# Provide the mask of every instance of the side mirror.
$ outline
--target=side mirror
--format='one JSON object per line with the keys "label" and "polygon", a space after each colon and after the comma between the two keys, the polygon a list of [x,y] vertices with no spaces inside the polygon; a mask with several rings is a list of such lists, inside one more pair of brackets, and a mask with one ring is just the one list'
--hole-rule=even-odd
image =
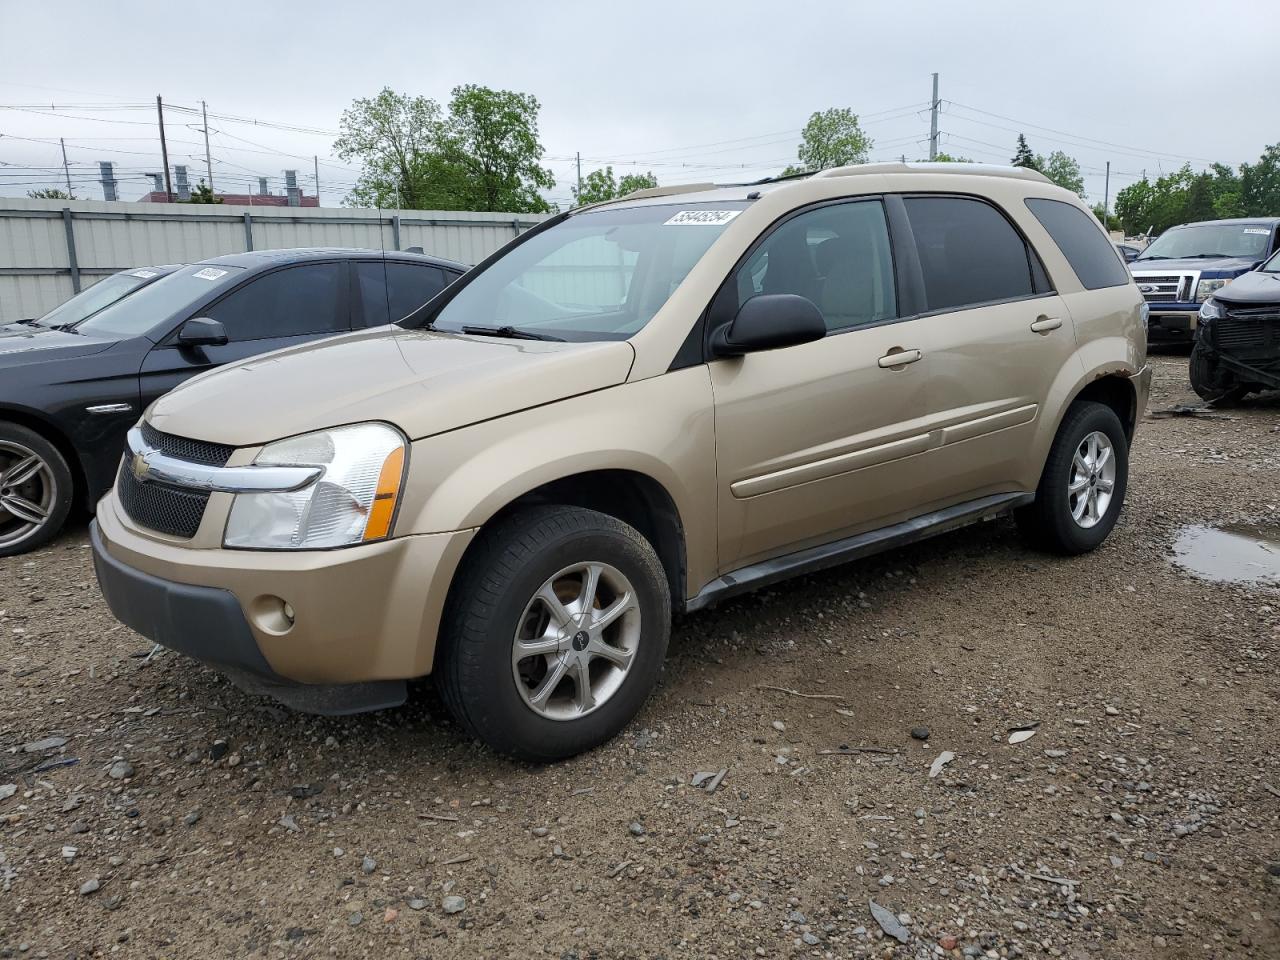
{"label": "side mirror", "polygon": [[746,353],[773,349],[806,343],[821,339],[827,334],[825,322],[819,308],[807,298],[792,294],[754,295],[742,305],[732,322],[717,329],[712,335],[711,348],[716,357],[736,357]]}
{"label": "side mirror", "polygon": [[177,339],[180,346],[191,347],[216,346],[224,345],[229,342],[224,326],[219,321],[204,317],[197,317],[185,321],[179,329]]}

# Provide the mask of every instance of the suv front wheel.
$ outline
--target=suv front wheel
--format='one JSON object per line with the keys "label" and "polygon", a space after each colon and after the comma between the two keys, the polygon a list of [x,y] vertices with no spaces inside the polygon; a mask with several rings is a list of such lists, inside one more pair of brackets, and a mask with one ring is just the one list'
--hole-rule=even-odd
{"label": "suv front wheel", "polygon": [[1120,420],[1110,407],[1093,401],[1079,401],[1069,408],[1052,445],[1033,503],[1017,511],[1016,517],[1020,531],[1032,546],[1053,552],[1071,555],[1093,550],[1104,541],[1117,521],[1127,487],[1128,459],[1128,440]]}
{"label": "suv front wheel", "polygon": [[636,715],[655,685],[665,657],[670,628],[671,601],[665,573],[650,543],[634,529],[611,516],[577,507],[541,506],[518,512],[485,531],[469,552],[451,591],[435,672],[438,688],[454,716],[473,735],[500,752],[535,762],[550,762],[577,754],[611,738]]}

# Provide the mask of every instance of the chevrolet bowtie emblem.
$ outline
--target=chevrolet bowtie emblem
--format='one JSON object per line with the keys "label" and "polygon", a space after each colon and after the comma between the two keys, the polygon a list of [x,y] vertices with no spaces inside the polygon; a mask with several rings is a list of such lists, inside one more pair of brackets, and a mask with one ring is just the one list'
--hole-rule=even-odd
{"label": "chevrolet bowtie emblem", "polygon": [[139,481],[146,481],[151,473],[150,452],[146,453],[134,453],[130,467],[131,472],[135,479]]}

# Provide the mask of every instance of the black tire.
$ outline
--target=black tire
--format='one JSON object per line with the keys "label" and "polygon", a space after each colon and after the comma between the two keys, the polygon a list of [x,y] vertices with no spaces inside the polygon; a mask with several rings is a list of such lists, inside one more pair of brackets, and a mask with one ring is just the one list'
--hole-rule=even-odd
{"label": "black tire", "polygon": [[[13,452],[2,447],[3,442],[20,446],[39,457],[44,463],[52,477],[53,491],[48,503],[46,520],[13,542],[5,542],[5,532],[17,536],[20,520],[0,505],[0,557],[16,555],[31,551],[49,542],[62,528],[71,509],[74,495],[74,481],[70,468],[60,451],[44,437],[27,427],[12,423],[0,421],[0,459],[0,472],[15,463]],[[31,481],[14,488],[26,499],[31,498],[32,483],[43,481]],[[5,491],[0,486],[0,496]]]}
{"label": "black tire", "polygon": [[1228,372],[1220,370],[1218,366],[1210,360],[1208,351],[1198,339],[1191,352],[1189,363],[1189,379],[1194,392],[1204,401],[1213,403],[1218,406],[1228,406],[1242,399],[1251,389],[1250,385],[1240,383]]}
{"label": "black tire", "polygon": [[[583,752],[613,737],[637,714],[657,682],[665,657],[671,625],[671,601],[667,578],[652,545],[633,528],[608,515],[579,507],[535,506],[512,515],[483,531],[466,556],[450,592],[434,672],[437,687],[454,717],[471,734],[500,753],[535,762],[552,762]],[[552,719],[533,710],[518,689],[512,666],[512,644],[525,609],[543,582],[568,566],[586,561],[609,564],[627,578],[635,592],[640,614],[640,640],[620,686],[593,711],[574,719]]]}
{"label": "black tire", "polygon": [[[1120,420],[1110,407],[1096,402],[1081,400],[1068,409],[1050,450],[1033,503],[1017,511],[1015,515],[1020,532],[1029,544],[1045,551],[1068,555],[1075,555],[1093,550],[1104,541],[1116,523],[1127,488],[1129,443]],[[1115,458],[1115,475],[1111,499],[1105,511],[1092,527],[1083,527],[1073,518],[1067,489],[1077,448],[1094,432],[1102,432],[1109,439]]]}

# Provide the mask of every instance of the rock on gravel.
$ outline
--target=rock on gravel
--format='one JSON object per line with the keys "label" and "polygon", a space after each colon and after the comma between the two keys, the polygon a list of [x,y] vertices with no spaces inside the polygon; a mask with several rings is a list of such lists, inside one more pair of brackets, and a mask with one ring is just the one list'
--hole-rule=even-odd
{"label": "rock on gravel", "polygon": [[904,944],[910,939],[910,933],[899,921],[896,914],[872,900],[867,902],[873,917],[884,932]]}
{"label": "rock on gravel", "polygon": [[466,906],[466,902],[463,897],[456,895],[448,895],[443,898],[441,903],[443,911],[447,914],[456,914],[462,912]]}

